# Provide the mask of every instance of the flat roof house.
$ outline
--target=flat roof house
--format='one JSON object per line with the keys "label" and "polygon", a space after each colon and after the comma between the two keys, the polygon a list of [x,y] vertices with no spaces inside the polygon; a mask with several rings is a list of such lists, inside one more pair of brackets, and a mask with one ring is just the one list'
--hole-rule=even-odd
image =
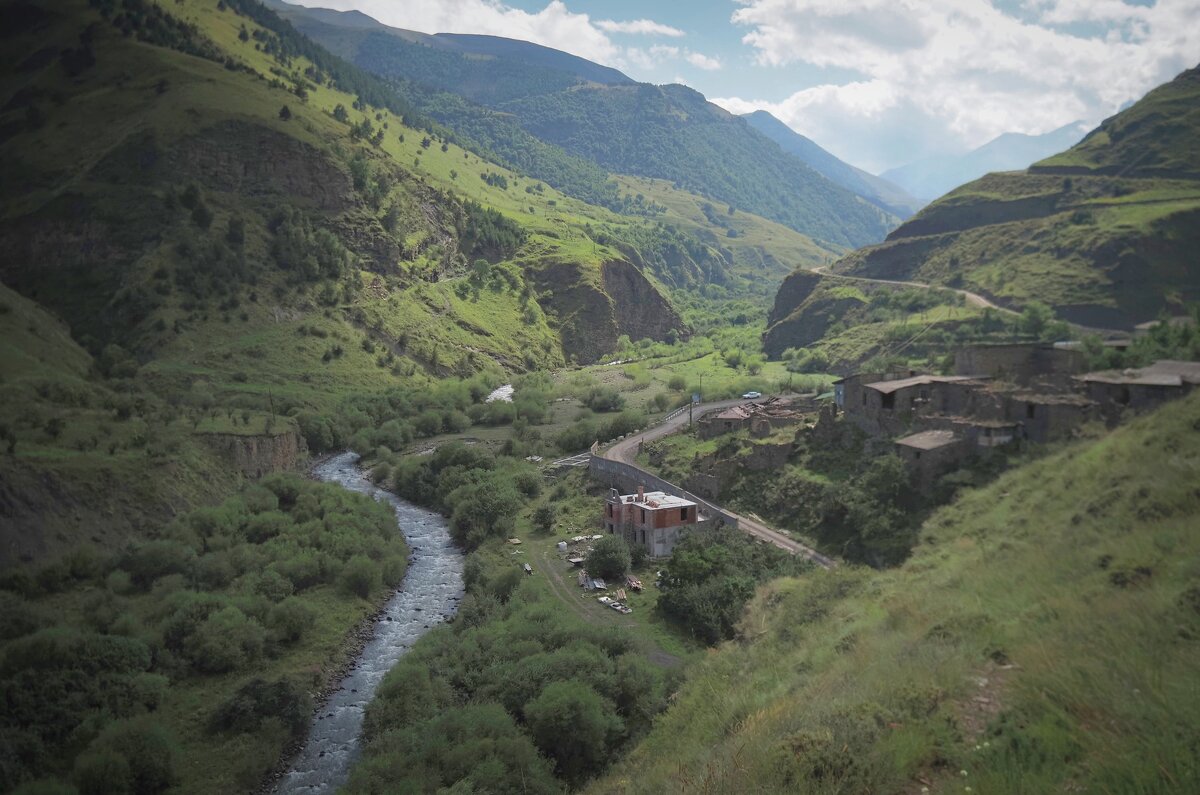
{"label": "flat roof house", "polygon": [[696,525],[699,520],[697,503],[659,491],[646,492],[639,485],[637,494],[622,495],[615,489],[611,490],[604,507],[603,527],[608,533],[622,536],[631,545],[642,545],[651,557],[662,557],[670,554],[682,528]]}

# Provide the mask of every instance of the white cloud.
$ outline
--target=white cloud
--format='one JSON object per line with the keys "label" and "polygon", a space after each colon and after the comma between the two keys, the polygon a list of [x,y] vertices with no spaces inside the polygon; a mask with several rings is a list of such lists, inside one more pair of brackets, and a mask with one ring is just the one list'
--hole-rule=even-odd
{"label": "white cloud", "polygon": [[[1200,4],[1192,0],[1160,0],[1153,6],[1132,6],[1118,0],[1027,0],[1024,9],[1028,22],[1004,13],[987,0],[741,0],[732,21],[750,28],[742,40],[754,49],[759,64],[783,69],[797,63],[855,72],[861,79],[806,88],[776,103],[733,97],[714,101],[733,111],[764,108],[849,161],[878,170],[949,148],[970,149],[1005,131],[1041,133],[1081,119],[1093,124],[1200,59]],[[1102,24],[1102,35],[1084,36],[1071,26]]]}
{"label": "white cloud", "polygon": [[600,20],[595,23],[598,28],[610,33],[619,33],[645,35],[653,35],[669,37],[681,37],[685,35],[684,31],[676,28],[647,19],[640,19],[629,21]]}
{"label": "white cloud", "polygon": [[685,57],[688,63],[700,69],[708,71],[717,70],[721,68],[721,63],[718,58],[707,56],[701,53],[695,52],[689,52]]}
{"label": "white cloud", "polygon": [[551,0],[540,11],[530,12],[508,6],[496,0],[405,0],[399,3],[392,0],[295,0],[303,5],[344,10],[358,10],[387,25],[429,33],[467,33],[492,35],[528,41],[563,50],[606,65],[620,66],[622,51],[585,13],[572,13],[561,0]]}

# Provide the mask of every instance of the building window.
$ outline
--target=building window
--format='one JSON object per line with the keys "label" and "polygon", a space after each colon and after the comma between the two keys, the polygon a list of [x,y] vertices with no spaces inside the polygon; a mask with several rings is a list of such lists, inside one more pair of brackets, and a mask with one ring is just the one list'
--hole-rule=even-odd
{"label": "building window", "polygon": [[867,396],[865,392],[865,390],[861,395],[861,401],[863,406],[867,406]]}
{"label": "building window", "polygon": [[641,521],[644,525],[645,524],[646,520],[646,511],[643,507],[643,509],[640,509],[641,513]]}
{"label": "building window", "polygon": [[680,510],[680,517],[681,521],[686,521],[688,517],[688,511],[687,507],[682,507]]}
{"label": "building window", "polygon": [[882,408],[886,410],[893,410],[895,403],[895,397],[894,393],[890,393],[882,395]]}
{"label": "building window", "polygon": [[1036,407],[1034,404],[1028,404],[1026,410],[1026,415],[1027,419],[1035,419]]}
{"label": "building window", "polygon": [[914,460],[919,460],[921,456],[921,452],[919,451],[915,451],[914,454]]}
{"label": "building window", "polygon": [[614,509],[612,504],[610,503],[607,507],[607,514],[609,517],[613,517],[614,513]]}

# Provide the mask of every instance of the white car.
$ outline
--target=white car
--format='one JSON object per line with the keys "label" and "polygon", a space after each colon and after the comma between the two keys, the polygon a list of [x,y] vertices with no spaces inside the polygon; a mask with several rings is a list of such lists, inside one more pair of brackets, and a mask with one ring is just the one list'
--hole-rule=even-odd
{"label": "white car", "polygon": [[757,399],[762,397],[761,393],[757,391],[750,391],[743,394],[742,397],[744,399]]}

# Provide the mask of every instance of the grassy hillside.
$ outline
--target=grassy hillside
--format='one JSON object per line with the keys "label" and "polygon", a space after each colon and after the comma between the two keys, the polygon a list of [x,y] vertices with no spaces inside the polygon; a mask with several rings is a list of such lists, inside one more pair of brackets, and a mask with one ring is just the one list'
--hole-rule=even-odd
{"label": "grassy hillside", "polygon": [[595,792],[654,792],[699,788],[714,791],[1036,793],[1068,790],[1088,792],[1188,792],[1200,786],[1195,739],[1200,733],[1194,659],[1200,630],[1200,547],[1193,531],[1200,504],[1193,486],[1200,464],[1200,396],[1192,396],[1100,439],[1065,447],[940,510],[924,524],[917,552],[902,568],[882,573],[847,566],[765,586],[741,625],[740,636],[698,665],[662,720],[622,766],[589,789]]}
{"label": "grassy hillside", "polygon": [[1198,83],[1197,70],[1190,70],[1111,119],[1075,147],[1024,172],[991,174],[950,192],[893,232],[885,243],[860,250],[835,265],[835,271],[861,276],[916,280],[970,289],[1016,309],[1035,301],[1051,304],[1062,318],[1087,325],[1125,329],[1200,296],[1200,275],[1193,253],[1200,238],[1200,178],[1194,164],[1194,141],[1200,119],[1194,109]]}
{"label": "grassy hillside", "polygon": [[1068,151],[1043,160],[1033,166],[1030,171],[1118,174],[1124,176],[1200,178],[1200,153],[1195,145],[1195,131],[1200,125],[1200,65],[1182,73],[1174,80],[1151,91],[1135,105],[1108,119]]}

